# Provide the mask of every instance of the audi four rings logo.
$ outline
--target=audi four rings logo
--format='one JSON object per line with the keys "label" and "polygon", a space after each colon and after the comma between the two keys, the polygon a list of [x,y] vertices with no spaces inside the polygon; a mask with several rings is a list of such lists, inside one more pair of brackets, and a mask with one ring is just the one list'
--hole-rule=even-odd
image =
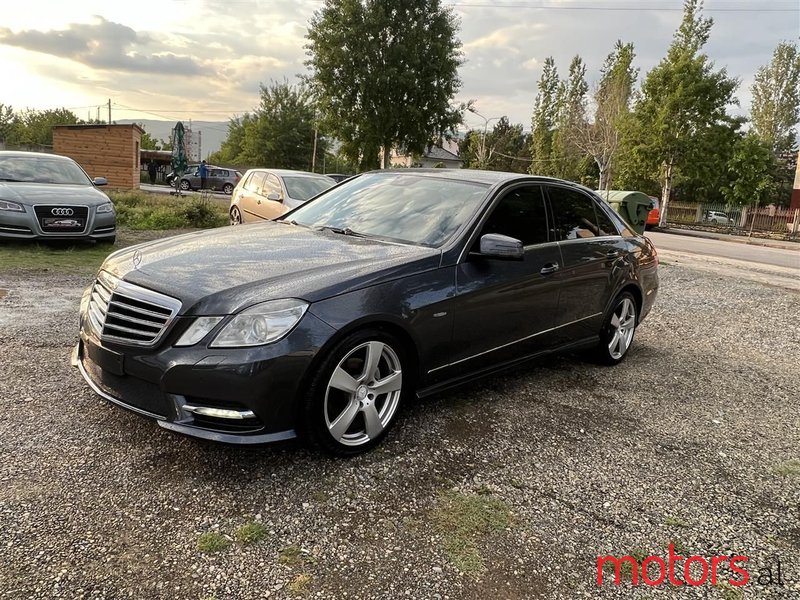
{"label": "audi four rings logo", "polygon": [[71,216],[75,213],[72,208],[53,208],[50,213],[54,216]]}

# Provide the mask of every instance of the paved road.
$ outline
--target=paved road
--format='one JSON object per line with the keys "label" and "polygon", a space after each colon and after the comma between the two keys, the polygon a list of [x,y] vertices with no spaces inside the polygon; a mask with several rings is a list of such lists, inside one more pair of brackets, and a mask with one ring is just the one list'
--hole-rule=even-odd
{"label": "paved road", "polygon": [[[152,185],[144,183],[140,183],[140,190],[147,192],[154,193],[168,194],[174,192],[174,188],[162,185]],[[230,195],[224,194],[221,192],[215,192],[211,194],[214,198],[230,200]],[[193,194],[197,194],[200,192],[181,192],[185,195]]]}
{"label": "paved road", "polygon": [[719,257],[788,268],[797,268],[800,275],[800,248],[795,250],[756,246],[722,240],[708,239],[655,232],[646,233],[658,250],[663,250]]}

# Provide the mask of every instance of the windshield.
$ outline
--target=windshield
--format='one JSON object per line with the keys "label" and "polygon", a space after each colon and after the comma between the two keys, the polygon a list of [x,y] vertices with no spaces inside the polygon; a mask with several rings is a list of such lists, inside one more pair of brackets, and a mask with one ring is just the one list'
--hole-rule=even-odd
{"label": "windshield", "polygon": [[50,157],[46,155],[38,156],[0,156],[0,181],[58,184],[87,185],[92,185],[92,183],[84,172],[77,164],[70,160]]}
{"label": "windshield", "polygon": [[283,178],[289,197],[293,199],[305,201],[313,197],[335,185],[335,181],[327,177],[287,176]]}
{"label": "windshield", "polygon": [[372,173],[357,177],[341,184],[330,192],[290,213],[289,220],[313,227],[329,227],[361,234],[434,247],[442,246],[479,207],[488,189],[487,185],[412,173]]}

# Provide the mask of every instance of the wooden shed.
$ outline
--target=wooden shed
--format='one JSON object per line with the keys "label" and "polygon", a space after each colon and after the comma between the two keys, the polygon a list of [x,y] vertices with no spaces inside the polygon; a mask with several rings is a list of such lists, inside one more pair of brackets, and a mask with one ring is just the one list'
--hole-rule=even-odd
{"label": "wooden shed", "polygon": [[87,125],[61,125],[53,127],[53,152],[71,158],[80,164],[92,178],[100,176],[107,178],[109,187],[131,189],[138,189],[140,180],[140,152],[141,136],[144,130],[136,124],[105,125],[100,123]]}

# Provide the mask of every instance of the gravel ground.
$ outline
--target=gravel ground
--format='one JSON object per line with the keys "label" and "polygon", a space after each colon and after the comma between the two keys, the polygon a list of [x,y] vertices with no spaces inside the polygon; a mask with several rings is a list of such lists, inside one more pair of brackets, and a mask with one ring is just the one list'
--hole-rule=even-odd
{"label": "gravel ground", "polygon": [[[695,267],[683,260],[661,265],[662,287],[656,308],[640,329],[628,360],[616,369],[601,368],[572,357],[560,357],[408,406],[385,444],[366,456],[339,461],[290,445],[243,449],[212,445],[171,434],[94,396],[68,361],[76,341],[78,298],[90,275],[0,274],[0,598],[260,599],[265,598],[719,598],[800,598],[800,328],[800,293],[780,287]],[[597,586],[597,555],[666,556],[670,541],[683,556],[745,555],[751,579],[747,586]],[[201,551],[197,542],[210,531],[233,543],[218,552]],[[236,539],[237,527],[260,522],[263,539],[249,544]],[[756,579],[771,567],[773,585],[757,585]],[[734,575],[721,569],[720,582]]]}

